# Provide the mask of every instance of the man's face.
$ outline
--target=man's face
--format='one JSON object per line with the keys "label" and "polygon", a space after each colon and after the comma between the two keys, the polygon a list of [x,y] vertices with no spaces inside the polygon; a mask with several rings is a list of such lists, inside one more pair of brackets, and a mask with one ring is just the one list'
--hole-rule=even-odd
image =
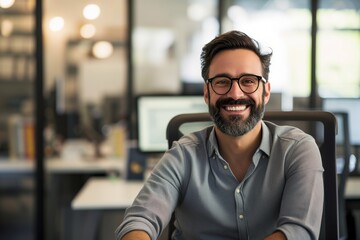
{"label": "man's face", "polygon": [[[255,126],[262,118],[264,110],[264,105],[268,102],[270,95],[270,84],[266,82],[265,87],[261,80],[258,89],[254,92],[250,94],[244,93],[239,87],[237,81],[233,81],[230,91],[224,95],[219,95],[215,93],[209,84],[204,86],[204,98],[209,107],[209,111],[213,118],[216,126],[224,133],[233,136],[241,136],[245,134],[255,127]],[[212,60],[209,70],[209,78],[220,75],[226,75],[232,78],[237,78],[244,74],[253,74],[262,76],[262,71],[260,59],[255,53],[249,50],[241,49],[237,49],[233,50],[226,50],[218,53]]]}

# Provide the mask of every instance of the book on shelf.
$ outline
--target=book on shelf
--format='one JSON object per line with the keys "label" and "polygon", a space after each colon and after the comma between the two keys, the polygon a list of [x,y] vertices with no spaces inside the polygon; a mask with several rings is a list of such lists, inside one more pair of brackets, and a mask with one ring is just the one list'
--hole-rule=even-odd
{"label": "book on shelf", "polygon": [[35,157],[35,126],[34,121],[32,117],[25,117],[21,115],[16,114],[9,117],[8,121],[9,139],[9,158],[13,160],[33,160]]}

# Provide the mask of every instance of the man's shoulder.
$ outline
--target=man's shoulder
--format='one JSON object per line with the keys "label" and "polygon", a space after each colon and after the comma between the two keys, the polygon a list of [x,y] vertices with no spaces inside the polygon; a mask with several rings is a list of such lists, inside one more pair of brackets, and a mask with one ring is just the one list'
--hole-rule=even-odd
{"label": "man's shoulder", "polygon": [[212,127],[206,127],[206,128],[186,134],[179,139],[179,144],[187,145],[190,144],[197,144],[206,142],[212,129]]}
{"label": "man's shoulder", "polygon": [[289,140],[300,141],[305,139],[312,140],[313,138],[311,135],[305,132],[301,129],[298,127],[290,125],[285,123],[284,125],[279,125],[269,121],[264,121],[266,126],[273,137],[276,138],[285,140]]}

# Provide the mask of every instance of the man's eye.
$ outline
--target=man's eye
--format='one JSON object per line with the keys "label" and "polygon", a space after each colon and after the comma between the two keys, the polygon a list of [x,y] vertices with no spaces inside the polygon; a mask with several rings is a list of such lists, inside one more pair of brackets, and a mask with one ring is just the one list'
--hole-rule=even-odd
{"label": "man's eye", "polygon": [[256,84],[257,79],[251,78],[245,78],[241,79],[241,84],[246,85],[251,85]]}
{"label": "man's eye", "polygon": [[216,79],[215,84],[216,85],[224,86],[225,85],[229,85],[230,83],[229,79],[223,78],[225,79]]}

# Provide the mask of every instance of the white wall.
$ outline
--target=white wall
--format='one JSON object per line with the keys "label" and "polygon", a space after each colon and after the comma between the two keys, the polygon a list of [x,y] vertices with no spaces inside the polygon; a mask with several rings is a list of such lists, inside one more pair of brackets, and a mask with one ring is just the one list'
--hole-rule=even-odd
{"label": "white wall", "polygon": [[[66,76],[65,72],[66,50],[65,48],[67,40],[77,38],[79,38],[79,28],[83,23],[90,22],[94,24],[97,30],[96,39],[106,40],[107,39],[120,39],[125,37],[126,29],[127,13],[126,0],[113,0],[101,1],[97,0],[93,1],[77,0],[46,0],[44,4],[44,43],[45,49],[44,53],[45,63],[45,79],[44,86],[46,91],[53,86],[55,78],[65,78]],[[82,8],[88,3],[95,3],[99,5],[102,11],[98,19],[90,21],[83,18],[82,13]],[[59,32],[53,32],[49,31],[48,24],[50,19],[56,16],[62,16],[66,22],[63,30]]]}

